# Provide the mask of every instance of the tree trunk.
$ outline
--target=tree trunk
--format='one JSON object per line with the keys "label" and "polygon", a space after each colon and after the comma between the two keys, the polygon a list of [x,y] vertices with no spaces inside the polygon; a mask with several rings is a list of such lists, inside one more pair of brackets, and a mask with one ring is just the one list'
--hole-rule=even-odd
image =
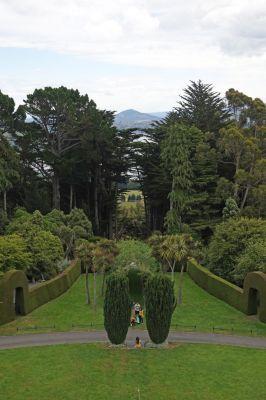
{"label": "tree trunk", "polygon": [[247,185],[244,195],[243,199],[241,203],[240,210],[243,210],[244,207],[246,202],[250,187],[250,185]]}
{"label": "tree trunk", "polygon": [[58,172],[54,172],[53,179],[52,177],[53,191],[53,208],[56,209],[60,210],[60,184],[59,177],[57,173]]}
{"label": "tree trunk", "polygon": [[108,217],[108,238],[110,239],[114,238],[113,237],[113,209],[111,205],[110,206],[108,213],[109,214]]}
{"label": "tree trunk", "polygon": [[174,269],[175,268],[171,269],[171,276],[173,283],[174,281]]}
{"label": "tree trunk", "polygon": [[182,303],[182,297],[183,281],[183,276],[184,268],[184,264],[182,264],[179,280],[178,289],[178,304],[181,305]]}
{"label": "tree trunk", "polygon": [[[236,158],[236,166],[235,173],[236,175],[238,171],[240,166],[240,159],[241,155],[239,153]],[[238,184],[235,183],[234,190],[234,194],[233,196],[236,201],[237,201],[238,191],[239,189]]]}
{"label": "tree trunk", "polygon": [[3,208],[6,214],[7,210],[7,193],[8,192],[4,191],[3,196]]}
{"label": "tree trunk", "polygon": [[90,300],[89,287],[88,272],[88,264],[86,263],[85,271],[86,271],[85,279],[86,285],[86,303],[89,304],[90,304]]}
{"label": "tree trunk", "polygon": [[94,189],[93,187],[94,193],[94,214],[95,228],[95,232],[97,236],[99,233],[99,222],[98,199],[98,171],[96,167],[95,171],[94,180]]}
{"label": "tree trunk", "polygon": [[96,288],[96,273],[94,270],[93,275],[94,273],[94,310],[96,310],[96,304],[97,306],[96,301],[96,295],[97,297]]}
{"label": "tree trunk", "polygon": [[103,274],[103,278],[102,283],[101,294],[103,297],[104,293],[105,283],[106,277],[106,273],[104,269]]}
{"label": "tree trunk", "polygon": [[70,184],[70,198],[69,209],[70,213],[73,207],[73,186],[74,185]]}

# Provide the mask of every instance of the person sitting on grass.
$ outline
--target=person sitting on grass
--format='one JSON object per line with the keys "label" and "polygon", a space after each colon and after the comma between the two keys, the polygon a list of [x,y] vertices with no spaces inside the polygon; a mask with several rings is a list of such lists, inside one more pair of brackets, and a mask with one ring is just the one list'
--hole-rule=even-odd
{"label": "person sitting on grass", "polygon": [[138,336],[136,337],[135,346],[133,347],[137,348],[141,348],[142,346],[140,338]]}

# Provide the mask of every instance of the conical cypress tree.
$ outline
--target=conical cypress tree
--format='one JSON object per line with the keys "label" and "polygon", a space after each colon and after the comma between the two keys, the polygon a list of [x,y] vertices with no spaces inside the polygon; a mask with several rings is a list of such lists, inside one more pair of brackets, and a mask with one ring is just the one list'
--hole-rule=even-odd
{"label": "conical cypress tree", "polygon": [[148,278],[146,283],[144,292],[145,296],[146,314],[146,319],[147,327],[151,340],[156,344],[163,343],[167,339],[170,327],[172,315],[176,305],[176,300],[174,294],[174,284],[168,276],[161,274],[157,274]]}
{"label": "conical cypress tree", "polygon": [[109,340],[114,344],[119,344],[123,343],[126,337],[130,320],[131,308],[131,304],[129,292],[129,282],[128,278],[125,274],[120,272],[110,274],[106,281],[106,289],[104,303],[104,324]]}

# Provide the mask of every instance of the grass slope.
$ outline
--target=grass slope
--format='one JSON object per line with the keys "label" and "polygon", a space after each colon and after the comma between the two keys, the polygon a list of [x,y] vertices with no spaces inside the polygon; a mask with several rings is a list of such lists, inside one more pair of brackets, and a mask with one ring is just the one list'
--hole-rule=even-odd
{"label": "grass slope", "polygon": [[[0,335],[31,332],[60,331],[88,329],[91,322],[94,329],[103,329],[103,298],[99,295],[97,308],[95,312],[92,306],[87,306],[85,300],[85,278],[83,275],[65,294],[37,309],[30,314],[24,317],[20,317],[15,321],[0,327]],[[196,331],[212,331],[213,327],[226,329],[225,332],[229,332],[232,327],[236,333],[249,334],[252,328],[254,334],[266,335],[266,325],[252,318],[245,315],[223,302],[210,295],[198,286],[185,274],[184,279],[183,304],[177,307],[173,315],[172,322],[172,328],[182,330],[190,330],[192,326],[196,325]],[[97,290],[100,295],[101,276],[97,276],[98,288]],[[93,279],[90,275],[90,287],[91,295],[93,292]],[[177,272],[175,276],[177,286],[179,275]],[[38,329],[29,329],[36,325]],[[215,332],[224,332],[219,329]],[[135,301],[139,300],[134,298]]]}
{"label": "grass slope", "polygon": [[266,361],[265,350],[246,349],[221,346],[182,344],[169,349],[160,350],[108,349],[98,345],[67,345],[39,348],[8,350],[0,351],[1,360],[0,381],[1,398],[8,400],[45,400],[50,399],[57,400],[90,399],[101,400],[138,399],[138,386],[140,390],[141,400],[167,400],[171,399],[194,400],[239,400],[262,399],[266,398],[265,374]]}

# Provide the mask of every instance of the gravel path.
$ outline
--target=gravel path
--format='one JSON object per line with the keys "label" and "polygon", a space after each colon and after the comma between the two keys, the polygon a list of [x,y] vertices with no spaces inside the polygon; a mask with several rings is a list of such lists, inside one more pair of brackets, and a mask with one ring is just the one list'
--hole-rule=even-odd
{"label": "gravel path", "polygon": [[[92,331],[88,332],[64,332],[56,333],[34,334],[14,336],[0,336],[0,349],[41,346],[75,343],[83,343],[106,342],[108,341],[106,332],[102,331]],[[192,332],[180,332],[170,331],[168,338],[168,342],[195,343],[216,344],[236,346],[252,348],[257,348],[266,349],[266,338],[241,336]],[[133,344],[137,335],[144,342],[149,339],[147,330],[129,329],[126,341],[127,345],[133,345]]]}

